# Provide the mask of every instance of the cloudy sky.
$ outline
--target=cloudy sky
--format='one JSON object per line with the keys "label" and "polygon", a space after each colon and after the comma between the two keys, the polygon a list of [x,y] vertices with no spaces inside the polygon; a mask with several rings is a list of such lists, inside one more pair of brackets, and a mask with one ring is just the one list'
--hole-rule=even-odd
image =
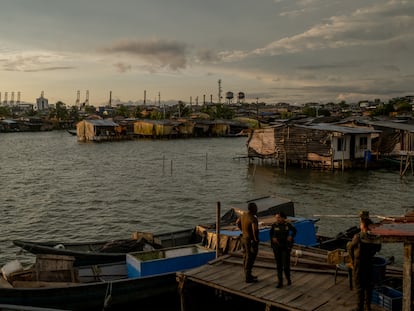
{"label": "cloudy sky", "polygon": [[203,102],[203,98],[218,100],[218,82],[220,78],[224,102],[226,92],[244,92],[247,101],[303,103],[317,101],[321,103],[380,99],[384,101],[397,96],[414,95],[414,0],[408,0],[69,0],[0,0],[0,89],[2,103],[7,91],[9,101],[13,91],[16,100],[18,91],[23,102],[34,102],[42,91],[52,104],[60,100],[70,106],[75,104],[78,90],[82,101],[89,90],[89,103],[98,106],[108,102],[110,91],[114,100],[142,102],[146,93],[147,102],[165,101]]}

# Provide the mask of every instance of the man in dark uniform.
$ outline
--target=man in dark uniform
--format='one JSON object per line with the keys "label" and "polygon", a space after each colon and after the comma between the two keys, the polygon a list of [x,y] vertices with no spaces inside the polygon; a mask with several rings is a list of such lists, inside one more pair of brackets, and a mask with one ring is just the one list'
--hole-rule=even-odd
{"label": "man in dark uniform", "polygon": [[297,231],[295,227],[291,223],[286,221],[286,216],[284,212],[280,212],[275,215],[276,219],[276,222],[272,224],[270,231],[271,244],[276,262],[278,278],[278,283],[276,287],[279,288],[283,287],[283,271],[285,275],[287,280],[287,285],[291,285],[290,264],[290,255],[293,244],[293,240],[296,235]]}
{"label": "man in dark uniform", "polygon": [[379,239],[368,232],[369,226],[373,223],[369,218],[361,216],[360,223],[360,233],[356,234],[351,242],[349,242],[347,248],[352,261],[353,273],[353,279],[357,293],[357,309],[354,311],[371,311],[371,301],[373,285],[373,258],[376,252],[380,251],[381,247]]}
{"label": "man in dark uniform", "polygon": [[245,282],[250,283],[257,282],[257,277],[252,275],[252,270],[255,260],[257,256],[259,243],[259,234],[257,214],[257,205],[251,201],[248,205],[248,212],[243,214],[237,219],[236,223],[242,231],[242,235],[241,242],[243,249],[243,263],[245,278]]}

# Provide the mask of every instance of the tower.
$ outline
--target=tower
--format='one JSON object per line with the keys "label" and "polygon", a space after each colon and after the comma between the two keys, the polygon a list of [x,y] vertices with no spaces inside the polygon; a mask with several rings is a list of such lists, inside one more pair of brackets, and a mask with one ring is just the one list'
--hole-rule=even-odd
{"label": "tower", "polygon": [[77,96],[75,104],[76,106],[80,106],[80,92],[78,89],[77,94]]}
{"label": "tower", "polygon": [[221,80],[222,79],[219,79],[218,82],[218,101],[220,105],[221,103],[222,94],[221,96],[222,93]]}

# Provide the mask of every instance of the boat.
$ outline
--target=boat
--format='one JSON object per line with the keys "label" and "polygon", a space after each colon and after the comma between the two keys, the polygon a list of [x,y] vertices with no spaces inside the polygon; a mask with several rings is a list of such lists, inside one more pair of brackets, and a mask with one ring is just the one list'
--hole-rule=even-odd
{"label": "boat", "polygon": [[125,257],[127,253],[132,252],[171,247],[201,242],[194,232],[194,228],[181,230],[166,233],[154,234],[146,232],[134,232],[130,238],[101,241],[75,242],[53,241],[41,241],[37,242],[22,240],[12,240],[13,244],[28,252],[36,255],[41,254],[47,254],[71,256],[75,257],[74,266],[83,266],[87,265],[125,261]]}
{"label": "boat", "polygon": [[77,136],[77,130],[75,129],[67,129],[67,132],[72,135],[75,136]]}
{"label": "boat", "polygon": [[[247,204],[253,202],[257,205],[258,209],[257,215],[259,224],[259,241],[265,243],[270,243],[270,237],[269,233],[271,225],[274,221],[274,215],[279,212],[284,212],[287,216],[287,220],[291,222],[297,230],[297,234],[295,238],[295,244],[328,250],[342,249],[346,249],[346,244],[352,239],[355,234],[359,232],[359,227],[353,226],[333,237],[329,237],[318,234],[318,226],[319,218],[309,218],[296,216],[294,203],[289,199],[278,196],[265,196],[247,201],[245,207],[233,207],[229,210],[220,218],[219,244],[223,254],[231,251],[235,251],[241,248],[240,239],[241,232],[236,223],[237,218],[246,211]],[[217,223],[199,224],[196,228],[197,235],[204,236],[205,245],[215,249],[217,242]]]}
{"label": "boat", "polygon": [[69,310],[93,310],[120,309],[124,310],[140,308],[147,309],[178,303],[177,291],[176,272],[183,271],[200,266],[215,258],[216,252],[196,244],[189,244],[180,246],[148,251],[143,251],[128,253],[125,261],[77,267],[72,266],[75,258],[70,256],[40,254],[36,256],[36,262],[33,267],[7,274],[7,280],[0,277],[0,304],[16,304],[35,307],[50,308],[61,308]]}
{"label": "boat", "polygon": [[[75,256],[74,266],[114,262],[125,260],[126,253],[153,248],[163,248],[195,243],[199,243],[212,249],[217,249],[217,225],[215,221],[207,224],[200,224],[192,228],[171,232],[155,234],[144,232],[134,232],[131,238],[126,239],[103,241],[77,242],[79,243],[58,241],[40,242],[21,240],[14,240],[13,244],[33,254],[49,254]],[[295,241],[296,244],[321,248],[329,250],[346,249],[346,244],[360,228],[352,227],[345,231],[338,234],[334,237],[327,237],[319,235],[317,225],[319,218],[309,218],[296,216],[294,204],[291,200],[278,196],[266,196],[247,201],[245,207],[233,206],[220,217],[220,250],[223,254],[241,249],[240,238],[241,232],[235,223],[237,218],[245,211],[248,202],[254,202],[258,207],[258,215],[260,227],[260,233],[259,237],[261,242],[269,242],[269,234],[270,226],[274,219],[274,215],[281,210],[288,216],[288,221],[291,221],[298,231]]]}
{"label": "boat", "polygon": [[68,311],[70,310],[51,308],[34,307],[28,306],[18,305],[0,304],[0,310],[3,311]]}

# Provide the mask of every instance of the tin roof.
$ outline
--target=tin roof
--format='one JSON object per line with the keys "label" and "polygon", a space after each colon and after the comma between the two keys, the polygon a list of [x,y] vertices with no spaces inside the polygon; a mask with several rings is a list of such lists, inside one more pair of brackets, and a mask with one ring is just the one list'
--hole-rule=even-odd
{"label": "tin roof", "polygon": [[326,123],[317,123],[319,124],[303,125],[294,125],[298,127],[313,129],[316,130],[322,130],[326,131],[337,132],[345,134],[363,134],[378,133],[382,131],[365,128],[355,127],[342,126],[334,124]]}
{"label": "tin roof", "polygon": [[85,123],[86,122],[93,124],[95,126],[117,126],[119,125],[111,120],[105,119],[85,119]]}
{"label": "tin roof", "polygon": [[375,225],[371,229],[371,233],[378,235],[385,238],[395,238],[403,240],[409,239],[410,240],[414,239],[414,211],[413,211],[402,217],[388,218]]}
{"label": "tin roof", "polygon": [[414,133],[414,125],[405,123],[389,121],[376,121],[364,120],[359,122],[375,126],[390,128],[402,130],[412,132],[410,133]]}

